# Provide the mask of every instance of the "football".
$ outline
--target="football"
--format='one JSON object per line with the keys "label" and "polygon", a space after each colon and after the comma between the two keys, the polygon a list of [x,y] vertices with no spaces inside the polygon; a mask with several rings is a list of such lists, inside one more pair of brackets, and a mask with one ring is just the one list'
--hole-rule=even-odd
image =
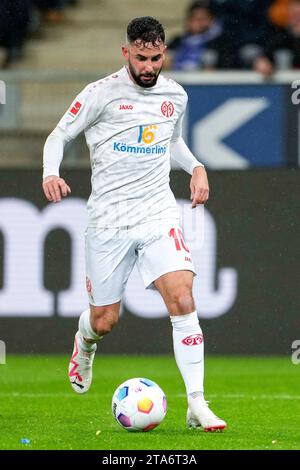
{"label": "football", "polygon": [[112,400],[112,409],[113,415],[120,426],[129,431],[148,431],[155,428],[161,423],[165,416],[167,411],[167,402],[165,394],[159,386],[154,382],[146,378],[133,378],[126,381],[119,386],[114,393]]}

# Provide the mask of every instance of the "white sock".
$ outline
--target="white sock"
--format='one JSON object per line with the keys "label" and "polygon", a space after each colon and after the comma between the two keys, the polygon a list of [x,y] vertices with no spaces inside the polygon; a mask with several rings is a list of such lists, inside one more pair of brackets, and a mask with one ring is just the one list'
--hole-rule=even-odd
{"label": "white sock", "polygon": [[186,389],[187,395],[193,398],[203,397],[204,383],[204,345],[202,331],[199,324],[197,313],[196,311],[189,314],[174,316],[170,316],[173,328],[173,343],[176,362],[184,381]]}
{"label": "white sock", "polygon": [[[90,321],[90,310],[88,309],[81,314],[78,325],[79,329],[79,333],[78,337],[79,343],[79,347],[86,352],[90,352],[95,350],[96,346],[95,342],[102,338],[96,334],[96,332],[92,328]],[[91,343],[84,340],[87,339],[94,341]]]}

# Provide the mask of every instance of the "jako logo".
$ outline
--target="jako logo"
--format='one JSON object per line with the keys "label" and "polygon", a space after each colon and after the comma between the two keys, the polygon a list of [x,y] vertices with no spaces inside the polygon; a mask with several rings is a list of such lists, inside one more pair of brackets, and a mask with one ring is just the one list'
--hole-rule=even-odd
{"label": "jako logo", "polygon": [[130,105],[125,104],[121,104],[119,107],[119,110],[131,110],[133,109],[133,105],[129,104]]}
{"label": "jako logo", "polygon": [[182,343],[188,346],[200,345],[203,341],[203,335],[199,334],[193,334],[195,335],[191,335],[185,338],[181,341]]}
{"label": "jako logo", "polygon": [[144,128],[143,126],[139,126],[139,132],[138,143],[141,143],[142,141],[147,144],[151,144],[155,137],[153,130],[157,129],[157,126],[155,125],[149,125],[151,126],[147,126]]}

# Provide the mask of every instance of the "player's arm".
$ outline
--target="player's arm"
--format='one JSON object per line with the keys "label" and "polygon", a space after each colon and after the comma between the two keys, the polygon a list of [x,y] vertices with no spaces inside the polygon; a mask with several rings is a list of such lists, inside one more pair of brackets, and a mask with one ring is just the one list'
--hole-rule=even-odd
{"label": "player's arm", "polygon": [[172,142],[170,146],[171,158],[177,162],[180,166],[183,169],[187,172],[192,176],[190,183],[192,206],[193,209],[198,204],[203,204],[207,202],[209,195],[209,186],[206,171],[203,164],[196,159],[185,143],[182,137],[177,140]]}
{"label": "player's arm", "polygon": [[44,193],[49,202],[59,202],[61,198],[67,196],[71,191],[70,187],[66,183],[63,178],[60,178],[59,173],[59,168],[63,158],[64,148],[66,144],[70,140],[66,133],[61,129],[58,126],[49,136],[46,141],[43,154],[43,181],[42,185]]}
{"label": "player's arm", "polygon": [[72,191],[63,178],[60,177],[59,171],[60,165],[63,159],[64,149],[67,143],[74,139],[84,130],[94,122],[99,113],[99,106],[95,106],[95,101],[98,101],[91,92],[89,85],[77,96],[71,106],[59,122],[57,126],[47,139],[44,147],[43,158],[43,181],[42,185],[44,193],[47,199],[52,202],[59,202],[62,197],[66,196]]}
{"label": "player's arm", "polygon": [[182,137],[182,125],[184,113],[183,111],[175,126],[170,145],[170,151],[171,159],[177,162],[181,168],[192,176],[190,183],[192,206],[193,209],[198,204],[203,204],[207,202],[209,195],[209,187],[207,175],[203,164],[194,156],[185,143]]}

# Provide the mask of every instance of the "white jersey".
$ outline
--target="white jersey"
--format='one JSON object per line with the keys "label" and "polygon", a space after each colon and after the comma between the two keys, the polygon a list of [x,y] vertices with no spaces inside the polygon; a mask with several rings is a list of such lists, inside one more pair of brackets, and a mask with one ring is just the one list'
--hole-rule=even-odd
{"label": "white jersey", "polygon": [[169,185],[170,161],[170,143],[180,138],[182,121],[187,101],[187,94],[181,86],[172,80],[160,75],[155,86],[148,88],[144,88],[134,83],[130,78],[125,66],[120,71],[87,86],[76,98],[70,108],[57,125],[70,139],[74,139],[83,130],[90,151],[92,191],[88,201],[88,225],[96,227],[112,227],[129,226],[155,219],[179,218],[175,199]]}

